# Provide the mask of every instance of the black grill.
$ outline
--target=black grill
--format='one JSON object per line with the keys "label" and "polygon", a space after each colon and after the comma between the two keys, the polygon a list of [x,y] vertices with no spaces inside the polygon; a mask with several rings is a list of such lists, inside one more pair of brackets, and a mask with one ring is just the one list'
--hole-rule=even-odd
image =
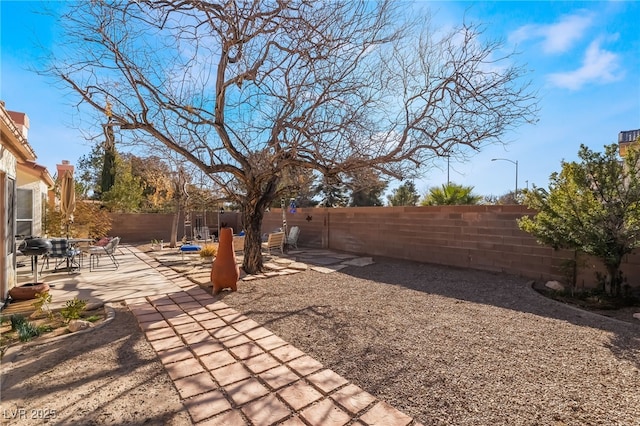
{"label": "black grill", "polygon": [[26,238],[20,245],[18,249],[25,255],[32,256],[44,254],[50,251],[52,247],[51,241],[41,238]]}

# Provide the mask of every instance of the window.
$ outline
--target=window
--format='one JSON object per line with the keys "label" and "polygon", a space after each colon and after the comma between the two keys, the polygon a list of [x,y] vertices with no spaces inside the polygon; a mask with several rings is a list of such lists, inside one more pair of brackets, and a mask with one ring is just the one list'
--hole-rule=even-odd
{"label": "window", "polygon": [[33,231],[33,191],[29,189],[17,189],[17,195],[16,224],[17,222],[16,234],[26,236],[31,236]]}

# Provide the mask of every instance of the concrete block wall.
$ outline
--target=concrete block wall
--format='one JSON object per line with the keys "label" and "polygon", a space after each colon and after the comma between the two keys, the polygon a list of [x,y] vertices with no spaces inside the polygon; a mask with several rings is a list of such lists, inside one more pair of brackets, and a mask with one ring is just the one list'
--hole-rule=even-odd
{"label": "concrete block wall", "polygon": [[[308,247],[320,247],[365,255],[386,257],[490,271],[510,273],[538,280],[556,279],[566,281],[565,264],[574,258],[574,251],[556,250],[538,244],[534,238],[518,228],[516,220],[525,215],[532,215],[536,213],[523,206],[505,205],[496,206],[365,207],[328,209],[324,208],[298,209],[296,214],[286,213],[288,227],[298,225],[301,229],[299,244]],[[592,287],[596,285],[594,272],[603,270],[598,259],[583,255],[578,258],[577,283],[579,287]],[[640,249],[625,258],[622,269],[632,286],[640,286]],[[282,213],[280,209],[274,209],[265,216],[262,229],[269,230],[282,225]]]}
{"label": "concrete block wall", "polygon": [[[112,223],[112,228],[109,234],[112,236],[120,236],[124,243],[144,243],[153,240],[163,240],[168,243],[171,238],[172,223],[174,214],[163,214],[151,213],[129,214],[111,213]],[[225,212],[220,218],[220,222],[232,227],[234,230],[239,229],[240,219],[239,213],[235,212]],[[211,232],[217,229],[217,213],[208,213],[206,222]],[[180,241],[185,234],[184,216],[180,215],[178,223],[178,229],[177,236]],[[197,226],[193,217],[191,218],[192,227]]]}
{"label": "concrete block wall", "polygon": [[[501,206],[362,207],[352,208],[298,208],[296,213],[286,212],[287,227],[300,226],[299,246],[325,248],[368,256],[385,257],[497,272],[505,272],[537,280],[555,279],[566,282],[565,264],[575,258],[574,251],[556,250],[538,244],[534,238],[518,228],[516,220],[522,216],[535,214],[523,206],[507,205]],[[112,214],[113,228],[110,234],[121,236],[124,242],[147,242],[153,239],[170,240],[172,214]],[[581,254],[578,259],[577,282],[579,287],[592,287],[596,285],[595,272],[604,270],[599,260]],[[640,287],[640,249],[625,257],[622,268],[632,287]],[[261,231],[266,234],[283,225],[282,209],[277,208],[265,213]],[[225,212],[221,222],[225,222],[238,231],[241,226],[241,218],[238,212]],[[207,217],[207,224],[214,230],[217,226],[216,217]],[[184,234],[181,217],[177,235],[180,240]]]}

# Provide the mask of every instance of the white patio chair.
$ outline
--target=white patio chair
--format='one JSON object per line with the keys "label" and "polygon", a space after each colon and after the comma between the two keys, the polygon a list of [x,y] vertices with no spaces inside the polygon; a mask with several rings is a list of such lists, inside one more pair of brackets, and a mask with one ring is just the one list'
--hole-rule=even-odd
{"label": "white patio chair", "polygon": [[297,243],[300,231],[299,227],[297,226],[293,226],[290,230],[288,235],[286,239],[286,244],[291,247],[295,247],[297,250]]}
{"label": "white patio chair", "polygon": [[120,241],[120,237],[114,237],[104,246],[94,246],[89,249],[90,272],[98,268],[100,258],[105,255],[112,262],[115,267],[115,269],[119,269],[119,264],[115,256],[116,251],[118,247]]}

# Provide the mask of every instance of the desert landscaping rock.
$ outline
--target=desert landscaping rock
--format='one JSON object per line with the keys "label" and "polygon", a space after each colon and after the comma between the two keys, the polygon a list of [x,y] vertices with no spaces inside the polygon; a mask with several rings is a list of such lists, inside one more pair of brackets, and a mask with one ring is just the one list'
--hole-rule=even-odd
{"label": "desert landscaping rock", "polygon": [[292,269],[296,270],[303,271],[308,269],[308,265],[304,263],[300,262],[292,262],[294,263],[290,263],[287,267],[288,269]]}
{"label": "desert landscaping rock", "polygon": [[73,333],[78,331],[87,329],[92,327],[93,325],[91,322],[83,320],[79,320],[75,319],[69,322],[68,327],[69,331]]}
{"label": "desert landscaping rock", "polygon": [[311,266],[310,268],[311,270],[325,274],[327,274],[335,272],[347,267],[347,265],[340,264],[342,265],[324,266]]}
{"label": "desert landscaping rock", "polygon": [[557,281],[548,281],[545,283],[545,287],[549,288],[556,291],[564,291],[565,289],[564,285]]}

